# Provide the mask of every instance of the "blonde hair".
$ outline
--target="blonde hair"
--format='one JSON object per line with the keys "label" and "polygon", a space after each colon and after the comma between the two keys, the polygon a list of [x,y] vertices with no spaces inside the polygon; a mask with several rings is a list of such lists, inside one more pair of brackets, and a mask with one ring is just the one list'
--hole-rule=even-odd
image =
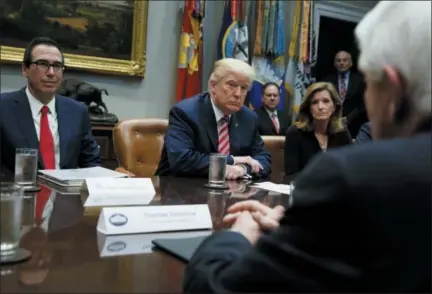
{"label": "blonde hair", "polygon": [[311,108],[311,102],[315,94],[316,93],[324,91],[327,91],[330,95],[335,107],[335,110],[331,117],[327,132],[330,133],[338,133],[347,130],[342,120],[342,102],[340,97],[335,87],[331,83],[323,82],[319,82],[310,85],[307,89],[300,106],[298,117],[296,124],[297,128],[306,131],[314,131],[313,119],[310,108]]}
{"label": "blonde hair", "polygon": [[247,63],[241,60],[232,58],[225,58],[215,62],[214,68],[208,82],[208,87],[210,90],[211,82],[217,82],[226,76],[231,73],[237,73],[243,75],[248,78],[249,82],[249,87],[251,87],[255,76],[255,72],[253,68]]}

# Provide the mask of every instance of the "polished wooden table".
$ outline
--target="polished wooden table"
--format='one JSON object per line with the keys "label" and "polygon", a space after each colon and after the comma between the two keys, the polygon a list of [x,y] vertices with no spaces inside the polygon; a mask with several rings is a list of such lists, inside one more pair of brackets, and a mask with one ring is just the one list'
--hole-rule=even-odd
{"label": "polished wooden table", "polygon": [[[52,186],[44,184],[52,189],[52,204],[44,223],[36,225],[34,219],[34,205],[37,194],[30,194],[24,199],[21,246],[31,251],[32,255],[31,260],[15,265],[1,266],[1,293],[180,293],[185,265],[182,261],[156,250],[150,253],[109,257],[100,257],[100,234],[96,229],[100,208],[83,208],[83,200],[85,193],[77,194],[60,191]],[[163,177],[152,178],[157,194],[150,205],[209,204],[215,230],[222,229],[221,221],[227,207],[236,202],[248,199],[255,199],[271,206],[288,203],[289,195],[274,194],[251,186],[247,183],[240,181],[230,182],[228,190],[212,190],[204,187],[205,179],[198,179]]]}

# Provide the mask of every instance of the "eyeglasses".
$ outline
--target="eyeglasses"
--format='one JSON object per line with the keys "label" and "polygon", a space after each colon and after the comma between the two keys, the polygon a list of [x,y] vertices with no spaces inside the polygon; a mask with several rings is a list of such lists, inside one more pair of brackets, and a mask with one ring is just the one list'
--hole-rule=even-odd
{"label": "eyeglasses", "polygon": [[58,73],[63,71],[65,68],[64,64],[60,62],[58,62],[50,63],[49,61],[45,60],[37,60],[30,63],[30,65],[35,64],[38,69],[44,71],[48,71],[50,67],[52,67],[54,72]]}

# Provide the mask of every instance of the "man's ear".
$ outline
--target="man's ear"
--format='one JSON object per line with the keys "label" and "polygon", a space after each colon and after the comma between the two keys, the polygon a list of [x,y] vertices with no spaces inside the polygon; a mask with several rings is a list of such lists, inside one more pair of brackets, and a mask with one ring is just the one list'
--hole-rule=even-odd
{"label": "man's ear", "polygon": [[22,74],[24,77],[28,77],[28,68],[23,62],[22,67]]}

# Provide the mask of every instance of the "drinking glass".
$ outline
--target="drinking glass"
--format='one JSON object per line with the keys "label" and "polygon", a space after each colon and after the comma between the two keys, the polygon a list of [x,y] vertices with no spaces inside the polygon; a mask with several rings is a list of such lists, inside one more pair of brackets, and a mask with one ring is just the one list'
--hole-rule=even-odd
{"label": "drinking glass", "polygon": [[210,156],[209,169],[209,175],[208,182],[209,180],[209,185],[214,186],[224,186],[225,184],[225,177],[227,161],[227,157],[226,155],[215,153],[217,154],[211,154]]}
{"label": "drinking glass", "polygon": [[17,148],[15,158],[15,183],[19,185],[28,186],[35,186],[36,184],[37,169],[38,159],[38,149],[21,148]]}
{"label": "drinking glass", "polygon": [[14,255],[19,246],[21,225],[22,207],[22,197],[23,191],[21,187],[13,183],[0,183],[1,211],[0,234],[0,254],[2,258],[9,255]]}

